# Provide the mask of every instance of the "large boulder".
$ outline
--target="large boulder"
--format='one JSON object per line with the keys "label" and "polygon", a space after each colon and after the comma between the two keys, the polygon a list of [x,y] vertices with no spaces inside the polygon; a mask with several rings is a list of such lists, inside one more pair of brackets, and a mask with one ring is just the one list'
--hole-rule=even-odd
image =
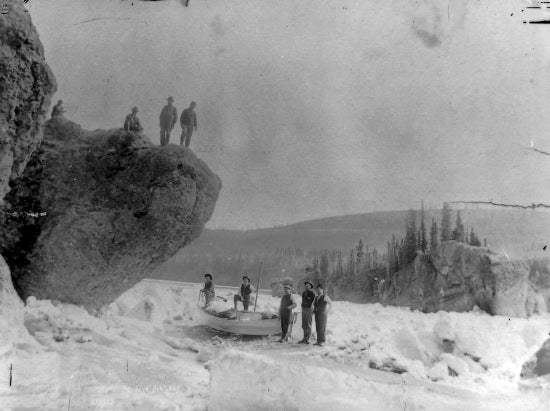
{"label": "large boulder", "polygon": [[[0,205],[9,189],[9,183],[21,174],[28,160],[42,138],[42,127],[51,99],[57,88],[55,79],[44,59],[44,51],[36,30],[31,21],[29,13],[25,12],[22,1],[1,2],[4,13],[0,13]],[[0,254],[0,355],[10,351],[19,335],[28,335],[23,326],[23,303],[15,291],[12,282],[10,269]],[[0,217],[0,228],[3,221]]]}
{"label": "large boulder", "polygon": [[55,79],[44,58],[44,50],[29,14],[24,9],[22,1],[2,2],[2,7],[7,7],[7,14],[0,13],[0,203],[9,190],[8,183],[21,174],[28,160],[42,138],[42,127],[51,99],[57,88]]}
{"label": "large boulder", "polygon": [[42,299],[56,299],[94,309],[112,301],[147,275],[152,270],[198,236],[213,212],[221,185],[220,179],[188,149],[173,145],[162,147],[153,146],[146,136],[120,130],[88,132],[61,116],[46,122],[43,142],[29,162],[22,176],[14,181],[12,190],[6,197],[5,228],[0,235],[0,250],[7,258],[17,290],[23,298],[33,295]]}
{"label": "large boulder", "polygon": [[387,283],[382,294],[382,301],[389,304],[403,305],[429,312],[433,312],[441,310],[462,312],[471,310],[476,306],[491,314],[515,317],[526,317],[538,312],[546,312],[546,305],[544,299],[529,281],[529,268],[526,261],[510,260],[507,256],[496,254],[487,248],[475,247],[453,241],[442,243],[427,255],[418,254],[413,264],[405,269],[394,274]]}

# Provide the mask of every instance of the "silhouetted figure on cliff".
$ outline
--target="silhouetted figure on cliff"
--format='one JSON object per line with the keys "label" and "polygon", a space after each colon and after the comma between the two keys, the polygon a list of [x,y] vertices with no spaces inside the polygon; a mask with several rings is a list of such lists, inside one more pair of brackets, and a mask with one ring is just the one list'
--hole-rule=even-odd
{"label": "silhouetted figure on cliff", "polygon": [[175,99],[171,96],[167,98],[168,104],[162,109],[159,120],[161,132],[160,133],[160,142],[161,146],[167,145],[169,144],[170,134],[176,122],[177,118],[177,112],[176,108],[172,104]]}
{"label": "silhouetted figure on cliff", "polygon": [[65,111],[63,105],[63,101],[61,100],[59,100],[52,110],[51,116],[52,118],[55,117],[63,115],[63,114]]}
{"label": "silhouetted figure on cliff", "polygon": [[180,145],[185,145],[185,147],[189,147],[192,134],[193,134],[193,128],[196,132],[197,128],[197,118],[194,109],[196,106],[196,102],[191,102],[189,108],[183,110],[180,118],[180,124],[182,128],[182,133],[180,139]]}
{"label": "silhouetted figure on cliff", "polygon": [[141,125],[138,117],[137,116],[138,110],[137,106],[132,108],[132,113],[127,115],[125,120],[124,127],[125,131],[141,132],[143,129]]}

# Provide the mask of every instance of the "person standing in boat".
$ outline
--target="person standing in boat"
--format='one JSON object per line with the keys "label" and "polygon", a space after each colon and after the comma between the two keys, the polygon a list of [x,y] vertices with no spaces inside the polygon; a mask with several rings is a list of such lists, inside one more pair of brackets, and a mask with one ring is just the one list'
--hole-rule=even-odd
{"label": "person standing in boat", "polygon": [[284,288],[284,295],[282,296],[279,310],[279,314],[281,322],[281,338],[279,342],[287,341],[289,336],[288,331],[290,323],[292,316],[292,310],[298,306],[291,292],[291,286],[285,283]]}
{"label": "person standing in boat", "polygon": [[213,299],[215,298],[215,293],[212,279],[212,275],[208,273],[207,272],[204,276],[205,280],[204,286],[202,290],[200,291],[204,294],[205,300],[205,307],[208,307]]}
{"label": "person standing in boat", "polygon": [[311,336],[312,324],[312,308],[313,302],[315,298],[315,294],[313,291],[313,284],[309,281],[305,281],[304,286],[305,284],[306,290],[302,293],[301,314],[302,319],[303,339],[298,343],[303,344],[309,344],[309,340]]}
{"label": "person standing in boat", "polygon": [[236,312],[238,308],[238,303],[239,301],[243,303],[244,311],[247,311],[250,303],[250,297],[253,291],[254,291],[254,287],[250,283],[250,278],[246,275],[242,277],[242,284],[240,288],[240,293],[234,295],[234,307]]}
{"label": "person standing in boat", "polygon": [[322,284],[317,284],[317,290],[318,294],[315,298],[313,303],[314,307],[315,322],[316,324],[317,341],[314,345],[322,346],[325,342],[325,336],[328,314],[332,306],[332,302],[328,296],[329,295],[324,294],[324,290]]}

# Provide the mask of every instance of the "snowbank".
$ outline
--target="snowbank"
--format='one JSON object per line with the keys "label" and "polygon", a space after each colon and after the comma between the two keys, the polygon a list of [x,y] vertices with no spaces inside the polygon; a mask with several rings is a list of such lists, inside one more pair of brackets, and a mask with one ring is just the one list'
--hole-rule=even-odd
{"label": "snowbank", "polygon": [[[329,333],[328,342],[353,353],[360,353],[373,367],[396,366],[418,377],[429,377],[437,380],[457,376],[464,381],[476,379],[487,383],[494,378],[496,385],[505,381],[517,383],[522,365],[530,358],[548,337],[550,330],[550,318],[546,316],[536,316],[529,319],[510,318],[499,316],[493,316],[480,312],[461,313],[443,312],[428,314],[397,307],[383,307],[377,304],[361,305],[343,302],[336,302],[328,324]],[[433,373],[438,369],[443,369],[440,363],[445,364],[449,369],[447,373]]]}
{"label": "snowbank", "polygon": [[[327,345],[323,354],[342,362],[354,363],[364,368],[372,368],[410,374],[418,378],[462,384],[471,387],[488,389],[506,384],[517,385],[522,366],[543,344],[550,332],[550,316],[535,316],[527,319],[492,316],[480,311],[465,313],[443,312],[427,314],[401,307],[384,307],[378,304],[357,304],[345,302],[334,302],[332,311],[329,315],[327,331]],[[184,286],[143,281],[116,301],[119,314],[146,321],[145,302],[154,297],[155,307],[150,321],[172,321],[175,316],[179,323],[194,325],[200,324],[197,305],[199,286]],[[260,294],[256,311],[276,313],[280,302],[279,298]],[[228,300],[217,299],[211,304],[214,309],[222,311],[233,306],[233,290],[218,289],[216,294]],[[299,316],[293,328],[292,337],[295,342],[302,338],[301,321]],[[300,354],[312,357],[320,356],[316,350],[309,350]],[[296,296],[299,305],[300,297]]]}
{"label": "snowbank", "polygon": [[372,370],[363,371],[340,365],[329,365],[320,361],[307,360],[298,361],[294,358],[290,358],[253,354],[230,349],[217,359],[208,364],[211,373],[209,410],[237,411],[276,410],[286,411],[291,410],[311,411],[324,410],[339,411],[392,410],[459,410],[542,410],[549,400],[532,393],[521,394],[517,392],[498,395],[481,396],[459,388],[448,389],[438,384],[420,381],[409,376],[404,376]]}
{"label": "snowbank", "polygon": [[[326,347],[318,347],[278,343],[260,338],[238,341],[234,337],[216,336],[202,326],[197,303],[200,286],[143,281],[94,317],[79,306],[29,298],[25,307],[19,303],[19,313],[9,320],[14,327],[2,325],[0,360],[2,370],[14,366],[13,385],[9,386],[7,373],[1,373],[0,396],[8,410],[23,405],[31,408],[56,409],[71,407],[103,410],[137,408],[150,409],[265,409],[316,409],[348,410],[381,409],[433,409],[538,410],[550,401],[550,385],[538,382],[534,388],[518,382],[522,366],[541,346],[550,331],[550,316],[538,316],[525,319],[490,316],[481,312],[424,314],[403,308],[335,302],[329,315]],[[256,310],[276,312],[280,299],[261,295]],[[232,290],[223,290],[220,294],[229,301],[217,300],[214,305],[221,310],[233,307]],[[291,337],[294,342],[303,337],[299,317]]]}

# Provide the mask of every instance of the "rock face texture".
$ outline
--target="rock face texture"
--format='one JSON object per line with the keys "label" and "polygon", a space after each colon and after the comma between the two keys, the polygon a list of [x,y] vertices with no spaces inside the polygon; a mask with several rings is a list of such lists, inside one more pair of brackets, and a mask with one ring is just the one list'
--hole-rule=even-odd
{"label": "rock face texture", "polygon": [[[9,188],[9,182],[21,174],[28,160],[42,138],[42,125],[52,97],[57,87],[55,79],[45,61],[43,48],[29,14],[24,11],[23,2],[3,2],[2,6],[7,13],[0,13],[0,206]],[[15,291],[12,282],[10,269],[0,254],[0,352],[5,353],[11,349],[13,343],[18,337],[27,333],[23,326],[23,303]],[[0,232],[2,229],[2,219],[0,215]]]}
{"label": "rock face texture", "polygon": [[9,191],[8,183],[22,173],[27,162],[42,138],[42,127],[51,99],[57,88],[55,79],[44,59],[44,50],[28,13],[24,11],[22,2],[11,1],[6,3],[8,13],[0,15],[0,205],[5,194]]}
{"label": "rock face texture", "polygon": [[48,121],[45,126],[44,140],[29,162],[22,176],[14,181],[12,190],[6,197],[5,229],[0,234],[0,250],[10,265],[16,289],[23,298],[33,295],[38,298],[56,299],[96,309],[110,302],[145,277],[154,267],[167,259],[198,236],[212,214],[222,182],[208,167],[189,150],[173,145],[162,147],[153,146],[146,137],[121,130],[87,132],[61,116]]}
{"label": "rock face texture", "polygon": [[539,312],[546,312],[546,304],[544,299],[535,289],[529,281],[529,268],[527,263],[522,261],[510,261],[507,257],[495,254],[486,248],[474,247],[448,240],[426,255],[418,255],[412,266],[393,275],[383,291],[381,301],[384,303],[407,306],[427,312],[433,312],[441,310],[462,312],[471,310],[476,306],[492,314],[517,317],[526,317]]}

